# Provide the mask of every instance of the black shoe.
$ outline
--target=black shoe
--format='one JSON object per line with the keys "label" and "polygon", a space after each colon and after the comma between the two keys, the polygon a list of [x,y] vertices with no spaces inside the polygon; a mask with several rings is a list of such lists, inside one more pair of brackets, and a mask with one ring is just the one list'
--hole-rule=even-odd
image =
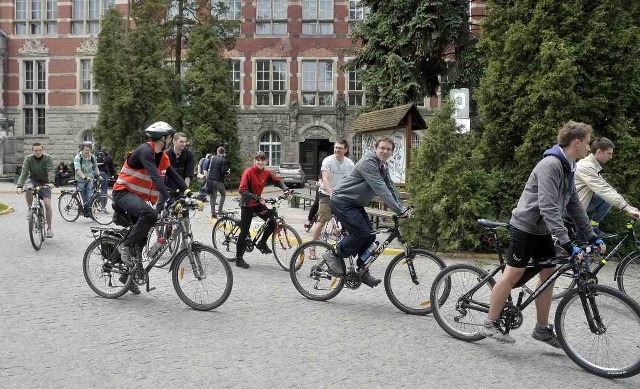
{"label": "black shoe", "polygon": [[265,242],[258,242],[260,243],[256,244],[256,247],[261,253],[266,254],[271,254],[272,252],[272,250],[268,248]]}
{"label": "black shoe", "polygon": [[236,258],[235,257],[231,258],[225,257],[228,261],[229,262],[236,262]]}
{"label": "black shoe", "polygon": [[243,258],[236,258],[236,266],[244,269],[248,269],[250,267],[248,263],[245,262]]}
{"label": "black shoe", "polygon": [[378,279],[371,275],[369,271],[366,271],[361,277],[361,279],[362,283],[363,283],[371,288],[373,288],[377,286],[381,281],[382,280]]}
{"label": "black shoe", "polygon": [[308,222],[303,225],[305,231],[308,232],[309,232],[311,228],[313,223],[309,222]]}
{"label": "black shoe", "polygon": [[[129,291],[133,293],[134,295],[138,295],[141,293],[139,287],[133,282],[132,282],[129,287]],[[127,280],[127,276],[123,274],[119,277],[119,281],[123,284],[125,284]]]}

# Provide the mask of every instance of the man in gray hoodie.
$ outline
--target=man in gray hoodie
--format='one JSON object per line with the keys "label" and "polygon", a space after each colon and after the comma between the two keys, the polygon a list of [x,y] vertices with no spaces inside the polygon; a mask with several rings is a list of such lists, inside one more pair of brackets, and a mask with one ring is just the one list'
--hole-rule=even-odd
{"label": "man in gray hoodie", "polygon": [[[539,260],[556,256],[552,234],[556,237],[566,251],[581,260],[581,250],[572,244],[563,222],[564,212],[573,219],[575,225],[591,243],[599,244],[601,253],[606,249],[604,242],[595,235],[585,211],[580,202],[574,187],[574,175],[577,160],[588,155],[590,139],[593,129],[587,124],[570,121],[560,129],[557,138],[558,144],[545,151],[542,159],[535,167],[531,173],[510,220],[510,231],[511,243],[504,272],[492,290],[489,313],[479,333],[503,343],[515,343],[514,339],[502,329],[498,323],[501,312],[512,289],[518,283],[522,283],[521,279],[525,272],[526,265],[532,260],[537,265]],[[557,348],[561,348],[552,326],[547,323],[553,294],[552,284],[535,300],[537,315],[537,323],[531,337]],[[550,267],[540,266],[540,284],[549,278],[555,270],[554,265]]]}
{"label": "man in gray hoodie", "polygon": [[[356,253],[361,254],[374,242],[376,236],[371,234],[373,227],[364,209],[376,194],[389,209],[404,217],[410,217],[410,210],[400,204],[399,198],[389,174],[387,163],[395,148],[395,144],[391,138],[384,137],[377,139],[375,145],[375,153],[365,156],[356,163],[354,167],[333,190],[330,199],[330,207],[332,212],[349,234],[338,243],[335,253],[330,251],[323,255],[331,271],[337,275],[343,275],[343,259]],[[375,287],[380,283],[380,279],[375,278],[368,271],[361,275],[362,282],[369,287]]]}

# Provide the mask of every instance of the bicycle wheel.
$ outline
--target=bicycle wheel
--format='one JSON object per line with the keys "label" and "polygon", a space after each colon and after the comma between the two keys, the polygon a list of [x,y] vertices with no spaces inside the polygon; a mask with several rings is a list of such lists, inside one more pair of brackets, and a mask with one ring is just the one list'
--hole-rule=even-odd
{"label": "bicycle wheel", "polygon": [[[582,297],[577,289],[571,290],[558,306],[555,317],[555,324],[558,338],[565,352],[576,364],[593,374],[608,378],[624,378],[633,376],[640,373],[640,306],[628,296],[616,289],[607,286],[592,284],[587,286],[587,293]],[[591,329],[586,315],[596,318],[592,321],[596,328]]]}
{"label": "bicycle wheel", "polygon": [[[181,234],[177,234],[171,238],[172,226],[156,226],[149,231],[146,244],[142,252],[143,258],[143,262],[151,261],[155,256],[160,256],[154,265],[154,267],[161,268],[169,264],[180,249],[182,238]],[[149,256],[151,249],[156,244],[160,245],[154,249],[157,249],[152,257]],[[169,240],[168,244],[158,243],[160,238]]]}
{"label": "bicycle wheel", "polygon": [[[217,250],[211,247],[198,244],[192,244],[177,254],[172,274],[173,286],[180,299],[186,304],[194,309],[204,311],[215,309],[224,303],[231,293],[233,282],[233,276],[231,268],[226,258]],[[193,263],[189,257],[188,250],[192,250],[193,256]]]}
{"label": "bicycle wheel", "polygon": [[100,195],[93,198],[91,206],[91,213],[92,217],[98,224],[103,225],[107,225],[113,222],[113,210],[112,206],[113,202],[113,198],[109,195]]}
{"label": "bicycle wheel", "polygon": [[215,248],[224,254],[230,253],[234,258],[236,254],[236,247],[237,237],[239,234],[239,221],[233,218],[227,217],[222,217],[216,221],[212,229],[212,243],[214,248]]}
{"label": "bicycle wheel", "polygon": [[83,271],[86,282],[95,293],[104,298],[117,298],[123,295],[129,290],[132,280],[128,270],[120,260],[120,255],[116,248],[121,241],[115,238],[106,236],[102,236],[91,243],[86,250],[83,259]]}
{"label": "bicycle wheel", "polygon": [[475,341],[485,338],[478,333],[488,312],[491,290],[495,284],[495,280],[490,276],[477,291],[470,295],[467,293],[490,274],[478,266],[466,264],[455,264],[444,269],[434,280],[430,295],[431,302],[440,299],[438,304],[432,304],[433,313],[434,317],[442,329],[454,338],[465,341]]}
{"label": "bicycle wheel", "polygon": [[44,235],[42,231],[43,227],[41,217],[39,209],[31,209],[29,216],[29,220],[28,224],[30,240],[35,250],[40,250],[44,239]]}
{"label": "bicycle wheel", "polygon": [[342,289],[345,281],[343,277],[335,277],[329,274],[328,270],[328,266],[322,255],[329,250],[332,250],[332,246],[326,242],[318,241],[310,241],[299,246],[292,255],[289,266],[290,277],[296,289],[304,296],[309,299],[317,301],[326,301],[338,295]]}
{"label": "bicycle wheel", "polygon": [[284,223],[280,224],[276,224],[276,228],[271,238],[271,243],[273,254],[277,262],[284,271],[289,271],[289,265],[291,258],[291,254],[302,244],[302,240],[297,231],[290,225]]}
{"label": "bicycle wheel", "polygon": [[69,222],[73,222],[79,218],[80,212],[80,206],[77,200],[72,193],[67,192],[60,195],[58,203],[58,208],[61,215],[64,220]]}
{"label": "bicycle wheel", "polygon": [[405,253],[401,253],[394,257],[387,267],[384,277],[385,290],[389,299],[397,308],[406,313],[416,315],[425,315],[432,312],[430,296],[431,286],[434,279],[440,271],[446,267],[445,263],[435,254],[423,249],[413,249],[411,258],[406,257]]}
{"label": "bicycle wheel", "polygon": [[617,274],[617,282],[618,288],[637,302],[640,301],[640,253],[634,252],[624,258],[619,265],[620,268]]}

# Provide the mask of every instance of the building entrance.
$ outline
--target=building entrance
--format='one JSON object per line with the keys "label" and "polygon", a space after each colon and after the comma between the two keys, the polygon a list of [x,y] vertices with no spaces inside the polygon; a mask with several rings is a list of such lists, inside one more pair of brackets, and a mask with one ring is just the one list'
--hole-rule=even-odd
{"label": "building entrance", "polygon": [[316,180],[319,176],[321,164],[324,158],[332,154],[333,154],[333,143],[326,139],[308,139],[301,143],[300,144],[300,162],[305,173],[307,180]]}

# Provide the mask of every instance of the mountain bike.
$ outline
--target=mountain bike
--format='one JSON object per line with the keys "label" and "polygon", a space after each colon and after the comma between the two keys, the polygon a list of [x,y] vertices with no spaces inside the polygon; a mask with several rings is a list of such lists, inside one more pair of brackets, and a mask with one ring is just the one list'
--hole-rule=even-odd
{"label": "mountain bike", "polygon": [[337,276],[332,273],[322,255],[328,251],[333,250],[332,244],[319,240],[304,243],[293,253],[289,267],[291,279],[296,289],[300,293],[307,298],[316,301],[327,301],[338,295],[345,285],[348,289],[357,289],[362,285],[361,277],[379,257],[392,241],[397,240],[403,245],[403,252],[395,256],[387,266],[384,276],[384,285],[387,296],[394,306],[403,312],[416,315],[425,315],[431,312],[430,290],[433,279],[445,266],[443,260],[433,253],[423,249],[413,247],[404,239],[399,227],[399,216],[393,216],[393,227],[373,230],[370,234],[375,235],[382,232],[386,232],[390,235],[372,252],[370,258],[364,263],[358,263],[362,260],[356,254],[348,258],[348,265],[343,268],[345,276]]}
{"label": "mountain bike", "polygon": [[[176,253],[169,270],[172,274],[172,283],[179,298],[186,304],[196,310],[211,310],[223,304],[231,293],[233,282],[232,270],[227,260],[218,250],[195,241],[189,227],[189,211],[202,207],[202,202],[193,199],[181,197],[167,208],[163,217],[163,224],[172,224],[173,232],[159,249],[160,253],[167,249],[179,235],[186,244]],[[134,221],[129,215],[114,207],[115,212],[114,223],[125,228],[91,227],[95,239],[88,247],[83,258],[83,273],[88,284],[93,291],[104,298],[117,298],[125,294],[133,283],[139,286],[146,285],[147,292],[156,289],[150,287],[149,273],[161,256],[156,254],[146,262],[141,248],[137,246],[132,254],[135,266],[129,267],[122,262],[117,248],[129,234]]]}
{"label": "mountain bike", "polygon": [[33,198],[31,206],[29,210],[29,218],[28,222],[29,234],[31,243],[35,250],[40,250],[45,237],[46,222],[44,205],[41,194],[43,187],[39,186],[32,188],[25,188],[26,191],[33,193]]}
{"label": "mountain bike", "polygon": [[113,202],[111,195],[102,195],[98,187],[101,181],[100,177],[90,179],[94,182],[94,189],[93,193],[85,205],[80,192],[77,186],[77,181],[69,181],[76,185],[76,189],[72,190],[62,190],[58,200],[58,209],[63,219],[69,222],[76,221],[82,212],[84,214],[86,204],[89,204],[90,212],[90,217],[99,224],[103,225],[107,225],[111,223],[113,219],[113,215],[110,209]]}
{"label": "mountain bike", "polygon": [[[516,303],[509,297],[499,319],[501,330],[505,334],[520,327],[524,321],[522,311],[534,301],[547,288],[566,272],[573,274],[577,287],[569,290],[558,305],[554,321],[558,339],[564,351],[576,364],[593,374],[609,378],[626,378],[640,373],[640,306],[627,295],[616,289],[598,284],[588,265],[591,258],[598,260],[597,250],[587,247],[581,264],[575,257],[564,256],[548,258],[538,264],[543,265],[559,265],[553,274],[523,301],[525,291],[520,289]],[[434,279],[430,299],[439,303],[432,305],[434,317],[442,329],[456,339],[467,341],[478,341],[485,337],[479,333],[488,312],[491,291],[496,282],[494,277],[505,269],[505,261],[490,272],[474,265],[462,263],[448,266]],[[530,264],[524,273],[534,274],[539,269]],[[515,287],[527,280],[525,276]]]}
{"label": "mountain bike", "polygon": [[[147,242],[142,252],[144,262],[149,262],[150,260],[157,259],[154,266],[160,268],[164,267],[172,261],[176,256],[183,244],[182,236],[175,227],[175,217],[177,216],[172,213],[173,209],[168,209],[167,212],[163,212],[158,221],[149,232],[147,238]],[[200,209],[196,208],[193,212],[189,214],[189,219]],[[190,227],[190,224],[186,224]]]}
{"label": "mountain bike", "polygon": [[[283,217],[278,215],[278,209],[281,201],[288,197],[283,196],[279,196],[276,198],[268,198],[264,199],[266,203],[270,205],[272,211],[271,216],[261,224],[253,237],[247,236],[245,253],[252,252],[262,236],[270,220],[275,221],[275,229],[271,237],[271,248],[276,261],[283,270],[288,271],[291,254],[302,244],[302,240],[296,230],[290,225],[286,223]],[[236,253],[236,247],[240,230],[240,221],[234,214],[224,213],[217,220],[212,229],[212,238],[213,246],[224,253],[229,253],[235,257]]]}

